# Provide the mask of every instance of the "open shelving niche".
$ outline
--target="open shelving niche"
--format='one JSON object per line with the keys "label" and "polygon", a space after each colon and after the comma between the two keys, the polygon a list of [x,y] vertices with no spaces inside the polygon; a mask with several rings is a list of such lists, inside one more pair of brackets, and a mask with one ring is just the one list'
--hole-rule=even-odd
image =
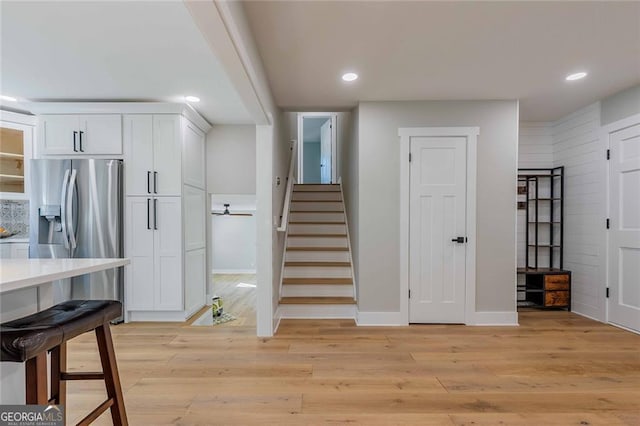
{"label": "open shelving niche", "polygon": [[518,170],[518,194],[518,208],[524,207],[525,213],[518,226],[524,228],[524,260],[520,259],[517,272],[518,307],[539,307],[570,308],[570,297],[571,273],[563,268],[564,228],[564,166],[552,168],[524,168]]}

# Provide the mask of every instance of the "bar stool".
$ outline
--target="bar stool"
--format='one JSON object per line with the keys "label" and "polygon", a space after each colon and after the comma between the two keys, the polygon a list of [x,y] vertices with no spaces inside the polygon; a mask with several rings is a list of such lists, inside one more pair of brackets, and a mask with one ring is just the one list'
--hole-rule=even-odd
{"label": "bar stool", "polygon": [[[66,404],[66,381],[75,380],[104,380],[108,398],[77,424],[88,425],[110,407],[113,424],[117,426],[128,425],[110,328],[110,321],[119,317],[122,311],[122,305],[119,301],[103,300],[71,300],[25,317],[4,323],[0,325],[0,361],[13,362],[25,362],[26,390],[26,404]],[[71,373],[66,371],[66,341],[90,331],[95,331],[103,373],[85,372]],[[51,399],[47,394],[47,351],[51,352]]]}

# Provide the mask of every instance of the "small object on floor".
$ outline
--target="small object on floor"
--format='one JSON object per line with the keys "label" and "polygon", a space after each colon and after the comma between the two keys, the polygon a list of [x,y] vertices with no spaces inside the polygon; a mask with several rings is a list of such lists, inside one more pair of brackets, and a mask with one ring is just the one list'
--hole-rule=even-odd
{"label": "small object on floor", "polygon": [[214,316],[208,311],[206,311],[190,325],[195,326],[208,326],[222,324],[236,319],[236,317],[228,313],[222,313],[219,317]]}
{"label": "small object on floor", "polygon": [[223,313],[219,316],[213,319],[213,324],[211,325],[216,325],[232,321],[236,319],[234,316],[228,313]]}
{"label": "small object on floor", "polygon": [[212,314],[214,318],[214,322],[217,317],[220,317],[223,315],[223,302],[221,297],[216,296],[212,298]]}

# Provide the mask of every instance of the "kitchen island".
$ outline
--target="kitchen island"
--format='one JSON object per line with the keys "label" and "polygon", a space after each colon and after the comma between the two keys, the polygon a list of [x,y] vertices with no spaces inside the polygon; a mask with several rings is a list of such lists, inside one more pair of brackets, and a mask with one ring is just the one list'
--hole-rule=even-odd
{"label": "kitchen island", "polygon": [[[124,266],[130,263],[129,259],[117,258],[66,258],[62,259],[0,259],[0,319],[4,322],[27,315],[52,306],[53,300],[52,282],[55,281]],[[24,404],[24,364],[0,362],[0,404]]]}

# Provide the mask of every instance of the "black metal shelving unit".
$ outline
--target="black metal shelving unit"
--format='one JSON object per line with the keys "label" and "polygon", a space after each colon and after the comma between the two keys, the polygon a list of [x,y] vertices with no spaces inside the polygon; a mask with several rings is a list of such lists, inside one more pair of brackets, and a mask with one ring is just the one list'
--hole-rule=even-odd
{"label": "black metal shelving unit", "polygon": [[[525,268],[518,268],[518,275],[525,275],[524,284],[519,284],[517,290],[525,293],[525,300],[518,305],[541,307],[570,307],[570,272],[563,269],[564,263],[563,251],[564,245],[564,166],[552,168],[524,168],[518,170],[518,185],[525,187],[525,259]],[[546,214],[541,217],[541,210]]]}

